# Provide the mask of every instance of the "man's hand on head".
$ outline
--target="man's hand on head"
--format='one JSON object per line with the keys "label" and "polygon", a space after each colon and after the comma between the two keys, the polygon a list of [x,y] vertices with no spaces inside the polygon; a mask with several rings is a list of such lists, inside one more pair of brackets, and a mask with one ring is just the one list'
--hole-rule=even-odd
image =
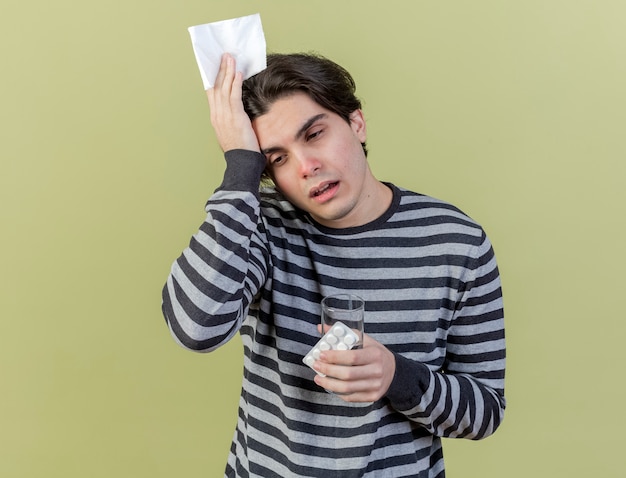
{"label": "man's hand on head", "polygon": [[249,118],[245,112],[242,100],[242,91],[243,77],[241,73],[236,71],[235,59],[230,54],[224,54],[221,61],[220,68],[213,87],[206,90],[211,113],[211,121],[221,148],[224,152],[235,149],[242,149],[260,152],[260,148]]}

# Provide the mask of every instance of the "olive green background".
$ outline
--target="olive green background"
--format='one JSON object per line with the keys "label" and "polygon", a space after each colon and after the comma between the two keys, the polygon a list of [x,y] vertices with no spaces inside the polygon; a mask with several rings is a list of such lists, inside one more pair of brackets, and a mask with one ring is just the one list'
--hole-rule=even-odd
{"label": "olive green background", "polygon": [[368,123],[371,164],[379,178],[453,202],[482,224],[495,245],[504,284],[508,342],[507,415],[497,434],[481,442],[445,440],[449,477],[623,477],[623,441],[625,389],[623,378],[625,236],[626,4],[619,0],[429,1],[257,1],[3,0],[0,17],[0,268],[0,477],[221,477],[235,421],[241,370],[239,339],[208,356],[185,351],[171,340],[160,311],[160,292],[170,266],[202,220],[204,202],[221,180],[223,161],[210,126],[208,108],[186,27],[260,12],[271,52],[318,51],[346,66],[355,76]]}

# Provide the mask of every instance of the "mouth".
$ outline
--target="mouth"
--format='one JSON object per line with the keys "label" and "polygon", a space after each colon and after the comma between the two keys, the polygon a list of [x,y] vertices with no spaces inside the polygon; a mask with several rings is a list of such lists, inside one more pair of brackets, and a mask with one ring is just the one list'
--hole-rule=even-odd
{"label": "mouth", "polygon": [[332,182],[325,182],[314,188],[310,192],[310,197],[317,200],[326,200],[331,198],[334,194],[336,190],[339,183],[338,181]]}

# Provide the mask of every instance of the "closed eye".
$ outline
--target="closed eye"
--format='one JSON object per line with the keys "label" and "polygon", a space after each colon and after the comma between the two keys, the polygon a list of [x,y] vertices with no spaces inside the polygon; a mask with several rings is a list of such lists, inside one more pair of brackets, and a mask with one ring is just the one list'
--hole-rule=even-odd
{"label": "closed eye", "polygon": [[322,129],[318,129],[320,130],[315,130],[306,136],[306,140],[309,141],[313,140],[317,138],[322,134],[324,130]]}
{"label": "closed eye", "polygon": [[286,161],[287,156],[283,154],[281,155],[272,155],[267,158],[268,164],[271,166],[276,166],[281,164]]}

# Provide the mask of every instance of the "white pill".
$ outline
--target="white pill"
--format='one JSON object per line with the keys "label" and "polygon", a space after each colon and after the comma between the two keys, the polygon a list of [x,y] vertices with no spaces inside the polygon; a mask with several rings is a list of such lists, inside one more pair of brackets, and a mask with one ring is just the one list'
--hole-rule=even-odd
{"label": "white pill", "polygon": [[338,342],[338,338],[334,335],[328,335],[326,338],[326,340],[329,344],[333,345],[337,343]]}
{"label": "white pill", "polygon": [[345,333],[345,331],[342,327],[338,326],[337,326],[333,328],[333,334],[338,337],[342,337]]}
{"label": "white pill", "polygon": [[306,357],[305,362],[308,366],[312,366],[315,361],[315,359],[314,357],[309,355],[309,356]]}
{"label": "white pill", "polygon": [[326,342],[324,341],[319,344],[320,351],[321,350],[328,350],[332,347]]}
{"label": "white pill", "polygon": [[320,355],[320,350],[317,348],[315,348],[311,353],[311,354],[314,359],[318,359]]}
{"label": "white pill", "polygon": [[345,343],[341,342],[337,344],[336,349],[339,350],[348,350],[348,346]]}
{"label": "white pill", "polygon": [[349,346],[351,346],[355,344],[356,342],[355,336],[349,335],[344,338],[345,345],[346,344]]}

